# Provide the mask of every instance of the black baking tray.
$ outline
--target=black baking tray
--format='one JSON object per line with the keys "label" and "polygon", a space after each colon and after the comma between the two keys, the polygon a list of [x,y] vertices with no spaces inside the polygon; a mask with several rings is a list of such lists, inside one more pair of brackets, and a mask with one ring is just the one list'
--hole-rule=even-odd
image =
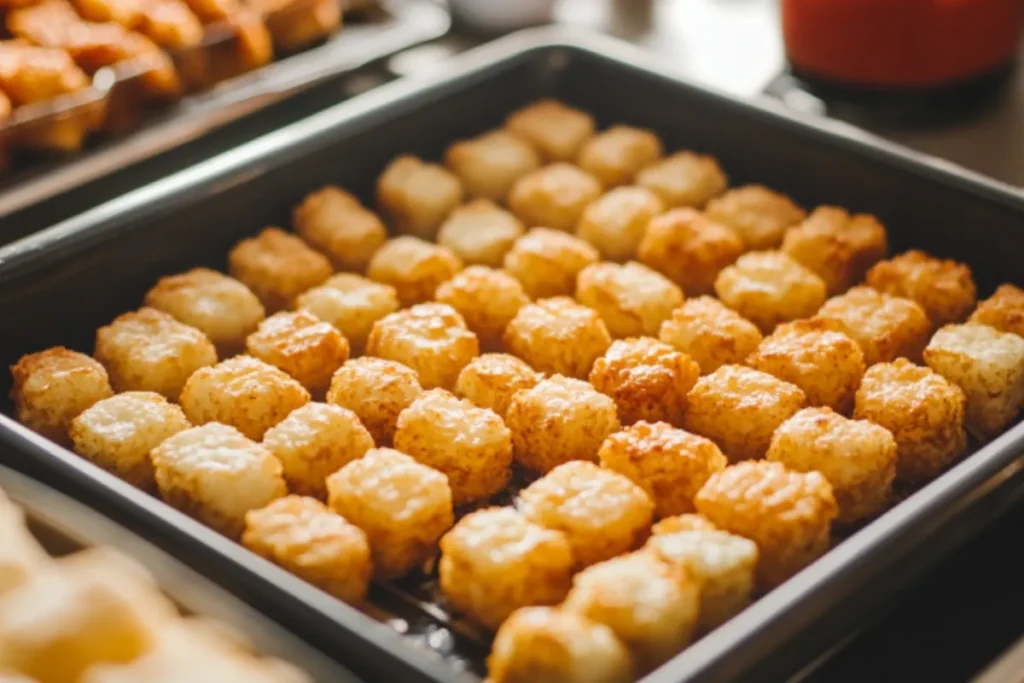
{"label": "black baking tray", "polygon": [[[756,181],[770,185],[809,206],[828,202],[878,214],[888,227],[894,252],[914,246],[971,263],[983,295],[1003,281],[1022,283],[1018,248],[1024,235],[1024,194],[941,161],[902,149],[839,123],[801,118],[770,102],[744,102],[689,84],[634,50],[614,40],[545,28],[517,34],[460,56],[430,77],[394,82],[104,205],[0,250],[0,361],[13,362],[20,354],[60,343],[89,351],[95,328],[137,305],[158,276],[201,265],[224,268],[224,256],[237,240],[269,224],[288,224],[291,210],[308,191],[333,181],[370,200],[375,177],[392,157],[406,151],[437,159],[449,142],[497,126],[509,111],[541,96],[554,96],[595,113],[601,125],[624,122],[656,129],[668,149],[687,148],[717,155],[734,184]],[[780,680],[795,673],[857,625],[898,590],[1006,510],[1024,494],[1024,424],[1019,423],[870,524],[842,541],[826,556],[645,679],[646,683],[734,680]],[[1,457],[133,525],[320,648],[343,654],[353,670],[374,672],[375,680],[429,681],[476,680],[473,671],[458,672],[427,650],[407,647],[395,632],[336,602],[169,508],[0,415]]]}

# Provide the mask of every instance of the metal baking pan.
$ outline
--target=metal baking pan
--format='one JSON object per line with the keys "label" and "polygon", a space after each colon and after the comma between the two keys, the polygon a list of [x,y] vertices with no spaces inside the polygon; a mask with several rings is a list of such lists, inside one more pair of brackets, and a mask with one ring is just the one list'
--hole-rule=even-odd
{"label": "metal baking pan", "polygon": [[[915,246],[972,263],[983,296],[1003,281],[1022,283],[1017,248],[1024,230],[1024,194],[946,163],[883,142],[842,124],[802,119],[775,104],[740,101],[687,83],[634,50],[614,40],[544,29],[517,34],[463,55],[432,76],[389,84],[102,206],[0,250],[0,361],[13,362],[19,355],[60,343],[88,351],[96,328],[138,303],[158,276],[201,265],[224,268],[224,257],[235,241],[269,224],[288,225],[291,209],[309,190],[333,181],[370,200],[375,177],[390,159],[405,151],[436,159],[450,141],[494,128],[513,109],[541,96],[554,96],[596,114],[601,125],[624,122],[656,129],[669,149],[689,148],[717,155],[734,183],[763,182],[810,206],[827,202],[878,214],[889,227],[893,251]],[[645,683],[735,680],[780,680],[800,670],[906,584],[1024,496],[1024,424],[1018,424],[877,519],[838,543],[825,557],[646,678]],[[424,639],[429,648],[413,648],[392,629],[336,602],[152,498],[0,415],[1,457],[141,530],[243,597],[320,648],[343,654],[353,669],[371,671],[378,680],[427,681],[478,680],[477,658],[458,671],[438,655],[467,635],[402,585],[382,588],[384,599],[405,600],[428,624],[418,630],[405,621],[391,623]]]}

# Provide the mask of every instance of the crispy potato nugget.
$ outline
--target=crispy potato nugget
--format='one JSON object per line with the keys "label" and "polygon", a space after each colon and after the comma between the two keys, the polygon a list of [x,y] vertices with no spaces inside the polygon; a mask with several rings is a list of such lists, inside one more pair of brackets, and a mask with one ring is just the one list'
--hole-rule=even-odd
{"label": "crispy potato nugget", "polygon": [[467,265],[483,265],[497,268],[502,266],[505,254],[509,251],[514,243],[525,231],[523,224],[512,214],[488,200],[475,200],[455,209],[441,227],[438,233],[437,240],[440,245],[448,248],[462,259]]}
{"label": "crispy potato nugget", "polygon": [[454,523],[451,491],[445,475],[417,462],[407,455],[387,448],[375,448],[363,457],[350,463],[327,479],[330,507],[364,531],[370,541],[375,575],[384,578],[391,578],[410,573],[436,554],[438,541]]}
{"label": "crispy potato nugget", "polygon": [[687,531],[719,530],[717,527],[704,517],[698,514],[690,514],[688,513],[664,518],[655,523],[652,527],[652,535],[669,534]]}
{"label": "crispy potato nugget", "polygon": [[1004,332],[1009,332],[1024,337],[1024,290],[1011,284],[1004,284],[997,288],[993,295],[979,304],[969,320],[970,322],[985,324]]}
{"label": "crispy potato nugget", "polygon": [[365,270],[373,255],[388,240],[384,224],[376,214],[362,206],[357,198],[336,186],[330,185],[308,195],[293,213],[293,224],[298,234],[312,246],[327,255],[337,270],[361,272]]}
{"label": "crispy potato nugget", "polygon": [[756,250],[773,249],[781,244],[786,229],[803,221],[807,213],[789,198],[760,185],[748,185],[730,190],[708,202],[705,214],[710,220],[732,227],[743,241],[747,249]]}
{"label": "crispy potato nugget", "polygon": [[576,235],[596,247],[602,257],[612,261],[622,262],[634,257],[651,220],[664,210],[664,205],[657,195],[649,190],[639,187],[626,186],[613,189],[587,206],[576,228]]}
{"label": "crispy potato nugget", "polygon": [[0,597],[30,580],[40,572],[45,570],[50,563],[50,558],[27,527],[23,510],[15,505],[0,490]]}
{"label": "crispy potato nugget", "polygon": [[504,330],[521,308],[529,302],[520,282],[504,271],[482,266],[471,266],[438,287],[435,298],[439,302],[449,305],[462,316],[470,330],[477,335],[480,345],[486,349],[501,349]]}
{"label": "crispy potato nugget", "polygon": [[557,296],[571,296],[575,290],[577,274],[584,268],[598,261],[599,255],[596,249],[584,241],[559,231],[545,228],[533,228],[517,240],[504,259],[504,269],[519,280],[527,294],[533,299]]}
{"label": "crispy potato nugget", "polygon": [[410,455],[419,462],[440,471],[447,476],[454,504],[461,504],[491,497],[506,486],[511,476],[512,448],[511,434],[499,416],[491,410],[480,408],[441,389],[433,389],[422,393],[409,407],[400,414],[394,439],[394,448]]}
{"label": "crispy potato nugget", "polygon": [[323,321],[335,326],[349,342],[352,355],[361,355],[374,323],[385,316],[398,310],[400,306],[395,288],[389,285],[380,284],[354,274],[344,273],[331,277],[321,286],[310,289],[296,298],[295,307],[300,310],[307,310]]}
{"label": "crispy potato nugget", "polygon": [[356,414],[378,444],[391,444],[399,415],[423,392],[415,370],[397,362],[374,357],[364,357],[348,361],[335,373],[327,397],[329,403],[351,410]]}
{"label": "crispy potato nugget", "polygon": [[460,373],[455,386],[455,393],[480,407],[492,410],[504,420],[513,396],[519,391],[533,387],[541,380],[541,375],[520,359],[507,354],[490,353],[474,358]]}
{"label": "crispy potato nugget", "polygon": [[723,469],[729,463],[717,446],[710,440],[673,427],[665,422],[639,422],[632,426],[609,436],[600,447],[599,456],[601,466],[625,476],[644,489],[654,502],[657,517],[666,517],[695,511],[693,498],[712,474]]}
{"label": "crispy potato nugget", "polygon": [[370,549],[365,533],[319,501],[309,497],[290,495],[279,499],[262,508],[249,511],[245,516],[245,530],[242,536],[243,545],[341,600],[353,604],[359,604],[365,599],[372,573]]}
{"label": "crispy potato nugget", "polygon": [[722,270],[715,281],[715,291],[722,302],[756,324],[765,333],[770,333],[777,324],[810,316],[819,310],[826,298],[826,288],[823,280],[787,255],[781,252],[750,252],[740,257],[735,264]]}
{"label": "crispy potato nugget", "polygon": [[727,185],[727,178],[714,157],[707,155],[700,155],[690,151],[680,151],[653,163],[642,170],[636,176],[636,184],[652,191],[660,197],[667,207],[687,207],[702,208],[708,201],[722,193]]}
{"label": "crispy potato nugget", "polygon": [[511,508],[492,507],[474,512],[464,517],[441,540],[441,557],[439,565],[440,586],[447,602],[487,628],[495,630],[518,608],[534,605],[552,605],[561,602],[571,587],[574,563],[571,547],[563,533],[532,523]]}
{"label": "crispy potato nugget", "polygon": [[585,567],[637,548],[648,535],[653,518],[654,504],[644,490],[622,475],[589,462],[578,460],[560,464],[521,492],[516,506],[527,519],[544,527],[562,531],[568,539],[578,566]]}
{"label": "crispy potato nugget", "polygon": [[409,306],[431,300],[438,286],[455,275],[463,266],[461,260],[448,248],[426,242],[414,236],[403,236],[391,240],[375,253],[367,269],[367,275],[371,280],[395,287],[401,306]]}
{"label": "crispy potato nugget", "polygon": [[113,394],[107,372],[99,362],[86,355],[58,346],[39,352],[22,356],[16,364],[10,368],[13,382],[11,393],[18,421],[44,436],[60,443],[67,443],[69,426],[72,420],[95,403]]}
{"label": "crispy potato nugget", "polygon": [[641,262],[658,271],[682,287],[684,292],[690,295],[710,294],[713,290],[715,281],[722,269],[733,263],[743,252],[743,243],[732,229],[712,221],[692,208],[678,208],[651,219],[638,249],[638,258]]}
{"label": "crispy potato nugget", "polygon": [[310,403],[293,411],[284,419],[265,433],[262,444],[282,463],[284,479],[292,492],[325,500],[327,493],[325,478],[346,464],[361,457],[374,446],[374,440],[353,411],[332,404]]}
{"label": "crispy potato nugget", "polygon": [[692,359],[668,345],[647,337],[615,341],[609,348],[605,355],[597,359],[589,375],[589,381],[598,390],[614,399],[620,421],[628,425],[643,420],[654,422],[663,421],[681,425],[687,402],[686,396],[700,376],[700,368]]}
{"label": "crispy potato nugget", "polygon": [[698,511],[723,530],[750,539],[757,544],[759,552],[755,581],[761,591],[779,585],[811,563],[828,549],[831,523],[839,512],[832,488],[824,476],[817,472],[796,472],[777,462],[756,461],[735,464],[712,476],[694,499]]}
{"label": "crispy potato nugget", "polygon": [[959,325],[947,325],[937,331],[924,351],[924,359],[928,366],[962,389],[966,398],[966,421],[968,426],[983,436],[994,436],[1011,424],[1024,404],[1024,339],[1012,333],[1001,332],[993,327],[976,323]]}
{"label": "crispy potato nugget", "polygon": [[546,98],[514,112],[506,119],[505,126],[508,131],[529,143],[548,161],[567,161],[575,159],[583,144],[595,133],[595,122],[589,114]]}
{"label": "crispy potato nugget", "polygon": [[631,182],[639,171],[662,157],[662,143],[654,131],[623,125],[615,125],[597,134],[585,142],[580,151],[577,161],[580,168],[594,176],[604,187],[609,188],[627,184]]}
{"label": "crispy potato nugget", "polygon": [[252,290],[270,314],[288,308],[296,296],[309,289],[324,282],[332,273],[332,266],[327,257],[311,248],[300,238],[275,227],[265,228],[257,237],[241,240],[228,255],[229,272]]}
{"label": "crispy potato nugget", "polygon": [[237,538],[243,530],[245,514],[250,510],[261,508],[287,493],[281,464],[267,448],[247,438],[235,428],[220,423],[213,423],[183,431],[163,441],[151,454],[157,486],[161,496],[168,503],[232,538]]}
{"label": "crispy potato nugget", "polygon": [[528,227],[542,226],[564,231],[573,231],[587,206],[601,196],[601,184],[597,179],[579,168],[567,163],[555,163],[532,172],[517,180],[509,194],[508,203],[512,212]]}
{"label": "crispy potato nugget", "polygon": [[911,250],[876,264],[867,272],[867,285],[881,292],[914,300],[924,309],[932,323],[939,325],[963,320],[976,304],[976,289],[970,269],[967,265],[951,260],[940,260],[918,250]]}
{"label": "crispy potato nugget", "polygon": [[890,362],[902,357],[919,361],[923,349],[928,341],[932,328],[924,309],[914,301],[881,293],[869,287],[853,287],[845,294],[829,299],[818,312],[816,317],[838,323],[846,334],[858,342],[864,354],[865,365],[869,367],[879,362]]}
{"label": "crispy potato nugget", "polygon": [[587,378],[595,360],[607,350],[611,343],[611,338],[604,323],[595,311],[580,305],[568,297],[554,297],[523,306],[505,330],[504,341],[506,347],[510,352],[526,361],[537,371],[548,374],[559,374],[580,379]]}
{"label": "crispy potato nugget", "polygon": [[824,280],[830,296],[841,293],[862,279],[869,268],[886,255],[888,242],[886,230],[875,216],[866,214],[851,215],[841,207],[823,206],[815,209],[809,217],[800,224],[787,230],[783,239],[782,250]]}
{"label": "crispy potato nugget", "polygon": [[897,445],[891,433],[886,429],[866,420],[850,420],[825,407],[803,409],[776,429],[766,459],[781,462],[789,469],[802,472],[818,471],[830,482],[839,507],[837,522],[851,523],[872,517],[881,512],[889,502],[896,472]]}
{"label": "crispy potato nugget", "polygon": [[459,141],[449,146],[445,154],[445,164],[460,180],[468,196],[503,202],[518,179],[541,167],[542,160],[537,151],[525,140],[507,131],[498,129],[485,133],[475,138]]}
{"label": "crispy potato nugget", "polygon": [[255,440],[261,439],[266,431],[281,421],[293,410],[309,402],[311,396],[298,382],[277,368],[251,356],[237,356],[211,367],[201,369],[192,375],[181,392],[180,403],[190,421],[197,425],[216,422],[235,427],[246,436]]}
{"label": "crispy potato nugget", "polygon": [[597,311],[613,337],[656,336],[663,322],[670,317],[672,311],[683,303],[684,298],[683,291],[676,285],[655,271],[639,263],[631,262],[621,265],[603,262],[587,266],[577,276],[576,298],[578,302]]}
{"label": "crispy potato nugget", "polygon": [[961,389],[930,369],[917,366],[903,358],[890,363],[880,363],[868,368],[856,395],[854,418],[869,420],[889,430],[897,442],[897,480],[920,481],[937,476],[943,468],[960,456],[966,447],[965,420],[965,396]]}
{"label": "crispy potato nugget", "polygon": [[349,357],[349,342],[335,327],[308,311],[300,310],[295,312],[283,311],[273,315],[262,322],[257,330],[246,339],[246,349],[249,354],[286,372],[306,388],[311,394],[322,397],[328,388],[333,374]]}
{"label": "crispy potato nugget", "polygon": [[663,323],[659,333],[659,339],[691,357],[699,365],[702,374],[709,374],[723,365],[742,363],[758,346],[762,339],[761,333],[756,326],[712,297],[704,296],[688,300],[673,312],[670,318]]}
{"label": "crispy potato nugget", "polygon": [[392,161],[380,176],[377,183],[377,200],[381,211],[395,230],[425,239],[433,239],[441,225],[452,210],[462,202],[463,190],[459,178],[440,165],[425,162],[415,156],[403,155]]}

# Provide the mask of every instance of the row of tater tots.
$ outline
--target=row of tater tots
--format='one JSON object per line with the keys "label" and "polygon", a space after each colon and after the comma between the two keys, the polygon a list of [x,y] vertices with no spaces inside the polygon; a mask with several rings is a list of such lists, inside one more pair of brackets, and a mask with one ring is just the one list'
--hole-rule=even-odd
{"label": "row of tater tots", "polygon": [[[874,217],[823,206],[808,214],[786,197],[758,185],[730,189],[715,159],[685,151],[663,157],[660,140],[649,131],[618,125],[597,134],[590,115],[546,100],[511,114],[504,128],[450,146],[443,166],[407,156],[394,160],[377,181],[380,217],[345,191],[331,186],[309,195],[293,213],[297,236],[273,227],[239,243],[228,256],[230,277],[204,268],[164,278],[146,295],[145,306],[98,330],[94,359],[59,347],[25,357],[13,368],[19,420],[169,502],[350,603],[364,599],[370,577],[394,578],[416,571],[439,552],[440,587],[449,606],[498,633],[489,665],[493,681],[621,681],[652,668],[826,551],[832,524],[867,520],[889,505],[894,479],[916,483],[936,476],[966,449],[966,426],[987,437],[1011,425],[1024,399],[1024,291],[1006,284],[979,306],[968,266],[911,250],[886,261],[887,231]],[[513,463],[541,476],[520,492],[514,507],[486,508],[486,501],[509,486]],[[482,507],[456,521],[456,505]],[[384,223],[403,235],[389,240]]]}

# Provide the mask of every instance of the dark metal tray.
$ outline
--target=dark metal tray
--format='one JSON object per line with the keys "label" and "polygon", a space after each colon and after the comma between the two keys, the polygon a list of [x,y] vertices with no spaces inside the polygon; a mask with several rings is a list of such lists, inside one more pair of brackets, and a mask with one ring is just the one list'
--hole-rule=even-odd
{"label": "dark metal tray", "polygon": [[[776,105],[743,102],[685,83],[626,46],[612,40],[543,30],[515,35],[461,56],[432,78],[395,82],[130,194],[0,250],[0,361],[13,362],[20,354],[60,343],[90,350],[95,328],[135,306],[158,276],[202,264],[220,268],[232,243],[268,224],[288,224],[291,208],[310,190],[331,181],[351,189],[369,201],[375,176],[393,156],[406,151],[437,159],[447,142],[496,126],[507,112],[540,96],[554,96],[595,113],[602,125],[621,121],[658,130],[668,148],[690,148],[715,154],[736,184],[757,180],[789,194],[807,206],[828,202],[875,213],[889,226],[893,250],[914,246],[972,263],[983,295],[1003,281],[1022,283],[1016,248],[1024,231],[1024,194],[940,161],[883,142],[842,124],[800,119]],[[646,678],[647,683],[687,680],[775,680],[791,675],[849,631],[890,596],[1024,495],[1024,423],[1016,425],[870,524],[841,542],[821,560]],[[391,629],[335,601],[169,508],[0,415],[0,444],[8,445],[5,461],[36,474],[145,533],[319,647],[340,655],[356,672],[372,672],[373,680],[442,681],[476,677],[407,644]],[[437,641],[453,636],[441,629]]]}

